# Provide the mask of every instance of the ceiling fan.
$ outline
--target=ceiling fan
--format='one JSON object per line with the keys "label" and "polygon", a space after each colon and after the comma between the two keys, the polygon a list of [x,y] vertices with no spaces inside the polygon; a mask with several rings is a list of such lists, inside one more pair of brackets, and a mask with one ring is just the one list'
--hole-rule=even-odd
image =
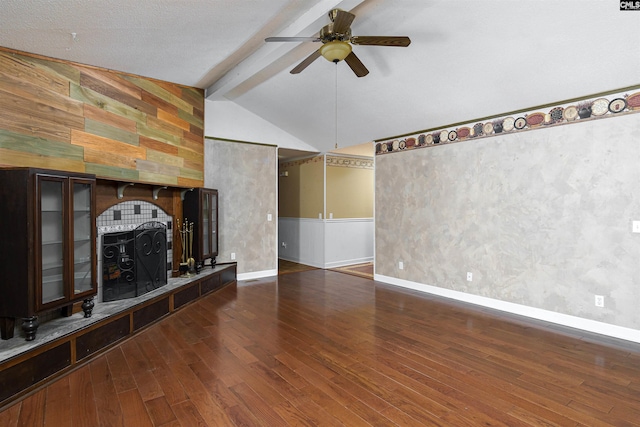
{"label": "ceiling fan", "polygon": [[298,74],[314,61],[321,56],[334,63],[344,60],[358,77],[366,76],[369,72],[368,70],[352,50],[352,45],[366,45],[400,47],[407,47],[411,42],[408,36],[352,36],[350,27],[356,15],[340,9],[333,9],[328,13],[331,23],[321,29],[318,37],[267,37],[264,42],[320,42],[324,44],[290,71],[291,74]]}

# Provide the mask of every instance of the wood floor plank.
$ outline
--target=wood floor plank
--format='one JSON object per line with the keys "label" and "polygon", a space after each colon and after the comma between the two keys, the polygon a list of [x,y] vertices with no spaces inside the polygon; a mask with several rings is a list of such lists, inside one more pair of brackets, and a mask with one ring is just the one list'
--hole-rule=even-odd
{"label": "wood floor plank", "polygon": [[138,390],[132,389],[133,390],[128,390],[118,394],[118,398],[122,412],[123,425],[126,427],[152,427],[160,424],[155,424],[152,422],[148,412]]}
{"label": "wood floor plank", "polygon": [[128,366],[129,366],[138,391],[143,401],[151,400],[160,397],[164,395],[162,388],[156,379],[152,371],[153,367],[147,356],[143,354],[136,341],[128,340],[121,347]]}
{"label": "wood floor plank", "polygon": [[0,412],[0,425],[8,427],[16,427],[17,425],[22,403],[19,402]]}
{"label": "wood floor plank", "polygon": [[185,307],[60,378],[1,412],[0,426],[151,426],[155,427],[320,425],[355,426],[495,426],[524,427],[537,426],[640,427],[640,345],[495,311],[378,283],[358,276],[328,270],[312,269],[225,287]]}
{"label": "wood floor plank", "polygon": [[103,356],[82,367],[72,372],[69,376],[70,389],[71,399],[75,402],[71,406],[71,416],[74,427],[94,427],[99,425],[94,389],[94,385],[99,388],[105,381],[95,382],[92,380],[93,374],[91,367],[97,365],[106,366],[106,357]]}
{"label": "wood floor plank", "polygon": [[44,417],[46,401],[46,389],[41,389],[32,395],[22,403],[17,422],[17,427],[40,427],[44,426]]}
{"label": "wood floor plank", "polygon": [[284,402],[274,407],[274,411],[278,413],[281,418],[286,421],[286,425],[293,425],[297,426],[306,427],[317,426],[318,424],[310,420],[308,416],[301,411],[290,402]]}
{"label": "wood floor plank", "polygon": [[245,383],[241,383],[232,387],[231,390],[245,406],[251,410],[252,414],[267,425],[273,426],[278,425],[284,425],[285,421],[273,410],[273,406],[264,401],[260,396]]}
{"label": "wood floor plank", "polygon": [[72,426],[72,420],[71,411],[72,405],[76,403],[71,401],[71,390],[69,377],[64,377],[54,383],[46,389],[46,402],[44,418],[44,426]]}
{"label": "wood floor plank", "polygon": [[[123,352],[123,347],[118,347],[107,353],[106,358],[111,376],[110,378],[117,393],[121,393],[125,391],[135,389],[136,387],[136,383]],[[102,368],[100,372],[104,377],[104,372]],[[95,371],[100,366],[96,365],[94,368]]]}
{"label": "wood floor plank", "polygon": [[151,400],[144,401],[147,411],[152,421],[154,426],[159,426],[167,424],[177,420],[177,418],[172,408],[164,396],[161,396]]}
{"label": "wood floor plank", "polygon": [[[211,397],[208,393],[190,393],[190,400],[198,411],[200,415],[208,425],[216,426],[217,425],[223,426],[240,425],[251,425],[251,423],[245,423],[248,418],[243,409],[239,409],[239,405],[228,408],[221,408]],[[231,420],[242,420],[242,423],[236,423]]]}
{"label": "wood floor plank", "polygon": [[199,413],[197,409],[192,402],[188,401],[184,401],[174,405],[171,407],[177,419],[181,420],[181,424],[185,427],[208,427],[206,422]]}
{"label": "wood floor plank", "polygon": [[[104,427],[123,427],[123,415],[121,406],[117,396],[118,395],[114,381],[104,381],[97,386],[93,388],[97,417],[99,426]],[[128,388],[128,390],[135,390],[135,382],[133,382],[133,388]],[[114,352],[117,354],[121,355],[121,352]]]}

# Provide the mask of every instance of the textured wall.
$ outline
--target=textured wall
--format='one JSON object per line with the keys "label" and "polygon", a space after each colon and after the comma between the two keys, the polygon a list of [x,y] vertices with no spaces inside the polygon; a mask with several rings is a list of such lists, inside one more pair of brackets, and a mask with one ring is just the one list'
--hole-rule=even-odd
{"label": "textured wall", "polygon": [[73,63],[0,51],[0,166],[28,166],[91,173],[99,177],[183,186],[201,186],[203,182],[204,122],[204,96],[202,90]]}
{"label": "textured wall", "polygon": [[[220,251],[217,261],[228,262],[232,252],[236,253],[239,274],[272,270],[277,270],[276,224],[277,216],[277,190],[276,186],[277,160],[276,147],[216,140],[206,138],[205,143],[205,187],[219,189],[219,241]],[[272,214],[272,221],[267,221],[267,214]]]}
{"label": "textured wall", "polygon": [[[640,317],[636,314],[640,303],[640,234],[631,234],[631,220],[640,220],[640,113],[549,128],[376,157],[376,274],[412,281],[640,330]],[[605,295],[605,308],[594,307],[594,294]],[[466,272],[473,272],[473,282],[466,281]],[[404,261],[404,270],[398,270],[398,261]]]}

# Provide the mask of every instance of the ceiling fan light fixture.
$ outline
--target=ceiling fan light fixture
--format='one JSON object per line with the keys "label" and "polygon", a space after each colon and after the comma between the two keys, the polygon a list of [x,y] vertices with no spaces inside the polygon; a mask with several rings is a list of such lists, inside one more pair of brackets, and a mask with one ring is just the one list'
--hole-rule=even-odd
{"label": "ceiling fan light fixture", "polygon": [[329,61],[336,63],[343,60],[351,53],[352,49],[351,45],[347,42],[338,40],[334,40],[326,43],[320,48],[320,52],[323,57]]}

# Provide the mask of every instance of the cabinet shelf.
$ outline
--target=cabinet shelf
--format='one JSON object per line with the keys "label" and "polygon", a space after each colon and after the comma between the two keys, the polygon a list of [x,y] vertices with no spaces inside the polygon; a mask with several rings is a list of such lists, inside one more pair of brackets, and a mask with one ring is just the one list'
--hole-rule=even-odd
{"label": "cabinet shelf", "polygon": [[62,274],[57,274],[55,275],[46,275],[48,276],[43,275],[42,280],[42,284],[44,285],[54,283],[62,282],[63,278]]}
{"label": "cabinet shelf", "polygon": [[64,267],[64,264],[62,258],[59,262],[43,263],[42,266],[43,276],[45,271],[56,269],[60,269]]}

